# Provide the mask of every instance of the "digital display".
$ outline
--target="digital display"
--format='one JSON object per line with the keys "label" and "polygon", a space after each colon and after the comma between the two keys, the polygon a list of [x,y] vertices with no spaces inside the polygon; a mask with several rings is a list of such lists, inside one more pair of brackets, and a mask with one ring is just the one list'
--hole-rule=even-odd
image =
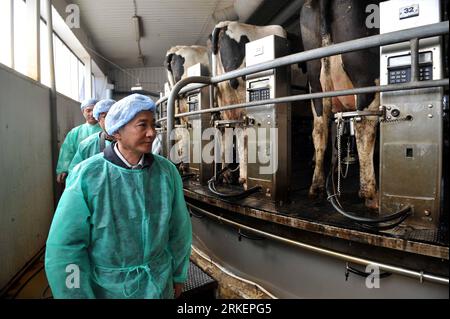
{"label": "digital display", "polygon": [[[391,67],[404,66],[411,65],[411,56],[409,53],[408,55],[398,56],[389,58],[388,62],[388,66]],[[421,52],[423,53],[419,53],[419,64],[430,63],[432,62],[432,52]]]}
{"label": "digital display", "polygon": [[255,81],[250,83],[250,88],[253,89],[260,88],[269,87],[269,80],[267,79],[262,79],[264,80]]}

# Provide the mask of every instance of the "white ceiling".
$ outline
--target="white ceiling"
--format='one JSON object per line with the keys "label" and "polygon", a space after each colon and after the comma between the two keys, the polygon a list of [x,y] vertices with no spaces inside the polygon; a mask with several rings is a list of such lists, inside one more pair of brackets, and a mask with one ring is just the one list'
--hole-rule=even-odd
{"label": "white ceiling", "polygon": [[[166,51],[173,45],[204,45],[216,22],[213,13],[222,17],[227,8],[232,7],[236,0],[136,0],[137,14],[142,18],[143,28],[143,36],[141,40],[142,53],[146,59],[146,66],[162,66]],[[79,4],[81,19],[81,25],[90,37],[99,53],[120,66],[126,68],[143,67],[138,58],[138,47],[136,42],[134,29],[131,17],[135,14],[133,0],[72,0],[72,3]]]}

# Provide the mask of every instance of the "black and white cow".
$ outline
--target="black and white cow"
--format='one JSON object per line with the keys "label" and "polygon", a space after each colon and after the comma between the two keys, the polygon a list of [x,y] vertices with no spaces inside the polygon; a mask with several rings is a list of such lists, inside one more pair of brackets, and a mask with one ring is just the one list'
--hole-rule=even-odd
{"label": "black and white cow", "polygon": [[[164,65],[167,71],[167,79],[171,90],[174,87],[176,83],[188,76],[188,68],[196,64],[200,63],[207,67],[210,71],[210,66],[207,47],[203,46],[197,46],[176,46],[172,47],[167,51],[164,63]],[[185,99],[180,99],[177,104],[176,110],[175,114],[188,112],[188,106]],[[185,123],[187,119],[182,118],[180,122]]]}
{"label": "black and white cow", "polygon": [[[307,0],[303,5],[300,16],[301,33],[304,50],[309,50],[376,34],[379,30],[366,28],[366,6],[375,2],[371,0]],[[311,61],[307,62],[308,76],[311,92],[317,92],[350,89],[356,87],[372,86],[379,83],[379,47],[371,49],[357,51]],[[309,193],[313,198],[324,191],[325,184],[324,167],[324,157],[328,136],[328,124],[331,114],[337,112],[359,110],[379,110],[379,94],[362,94],[360,95],[343,96],[332,98],[318,99],[312,100],[312,109],[314,117],[314,123],[313,138],[315,150],[315,167],[313,179]],[[373,161],[373,156],[377,125],[377,119],[367,118],[356,124],[356,140],[360,166],[360,196],[366,200],[366,207],[378,208],[378,198]]]}
{"label": "black and white cow", "polygon": [[[172,89],[175,85],[177,83],[188,76],[188,68],[199,63],[206,66],[210,72],[210,66],[207,47],[201,46],[174,46],[167,51],[164,63],[164,65],[167,71],[167,79],[169,84],[169,88]],[[180,130],[175,130],[175,136],[178,158],[181,162],[185,162],[189,161],[189,136],[186,135],[186,130]],[[181,97],[175,103],[175,114],[188,112],[189,109],[188,104],[185,98]],[[180,117],[180,122],[183,126],[188,123],[188,118],[184,117]],[[187,166],[182,163],[180,167],[180,172],[187,173]]]}

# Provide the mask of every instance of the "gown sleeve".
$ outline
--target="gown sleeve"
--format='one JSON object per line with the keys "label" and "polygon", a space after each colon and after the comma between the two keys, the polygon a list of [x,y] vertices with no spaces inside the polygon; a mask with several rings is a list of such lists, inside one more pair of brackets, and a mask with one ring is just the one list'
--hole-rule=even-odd
{"label": "gown sleeve", "polygon": [[88,148],[84,143],[80,143],[74,156],[73,157],[73,158],[68,169],[69,172],[71,172],[75,166],[89,157],[86,153],[88,153]]}
{"label": "gown sleeve", "polygon": [[88,298],[95,298],[92,287],[90,262],[88,254],[88,249],[90,242],[90,218],[91,214],[81,191],[76,190],[73,184],[79,182],[79,178],[74,176],[71,179],[69,175],[68,186],[60,200],[52,222],[46,246],[45,265],[45,269],[48,281],[53,294],[54,298],[62,298],[66,299],[71,298],[81,299]]}
{"label": "gown sleeve", "polygon": [[180,176],[175,167],[172,167],[172,174],[174,181],[174,195],[172,207],[172,212],[169,224],[169,251],[172,257],[173,281],[176,283],[183,283],[187,280],[187,276],[189,265],[189,259],[191,251],[192,235],[192,227],[190,218],[184,198],[182,181]]}
{"label": "gown sleeve", "polygon": [[76,134],[73,128],[67,135],[60,149],[58,161],[56,171],[57,174],[60,174],[64,172],[68,172],[70,164],[76,152]]}

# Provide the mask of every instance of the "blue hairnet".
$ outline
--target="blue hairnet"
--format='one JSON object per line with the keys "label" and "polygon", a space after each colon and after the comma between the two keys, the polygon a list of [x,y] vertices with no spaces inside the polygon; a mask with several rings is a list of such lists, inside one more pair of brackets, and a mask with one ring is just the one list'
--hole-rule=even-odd
{"label": "blue hairnet", "polygon": [[81,106],[81,110],[82,110],[86,107],[91,106],[89,105],[94,105],[98,102],[97,101],[96,99],[87,99],[83,101],[82,100]]}
{"label": "blue hairnet", "polygon": [[138,113],[142,111],[150,111],[154,112],[155,108],[155,103],[148,97],[144,95],[138,94],[133,94],[120,100],[114,104],[110,109],[105,119],[106,130],[109,135],[113,135],[114,133],[133,119],[136,115]]}
{"label": "blue hairnet", "polygon": [[110,99],[103,99],[96,103],[94,108],[93,110],[93,114],[94,118],[98,121],[99,120],[99,116],[101,113],[108,112],[111,107],[117,101]]}

